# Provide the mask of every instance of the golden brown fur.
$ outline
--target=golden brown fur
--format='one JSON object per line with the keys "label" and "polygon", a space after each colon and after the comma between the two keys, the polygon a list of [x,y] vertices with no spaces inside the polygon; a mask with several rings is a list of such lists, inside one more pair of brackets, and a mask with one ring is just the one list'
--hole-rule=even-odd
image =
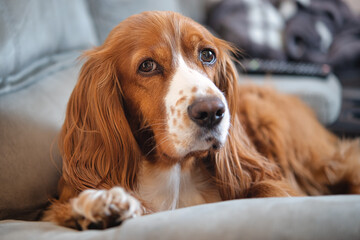
{"label": "golden brown fur", "polygon": [[[242,85],[238,86],[237,73],[230,56],[234,49],[225,42],[212,36],[207,30],[189,19],[171,12],[146,12],[132,17],[119,24],[111,33],[103,45],[89,51],[85,55],[86,61],[81,71],[78,82],[69,101],[65,120],[60,137],[60,147],[63,159],[63,174],[59,184],[60,199],[54,201],[44,218],[65,226],[87,228],[82,222],[84,217],[75,215],[71,207],[70,200],[86,189],[109,189],[115,186],[120,186],[139,199],[146,213],[154,210],[147,207],[147,199],[142,199],[138,196],[140,167],[147,161],[154,169],[167,169],[179,161],[184,169],[200,169],[204,176],[203,180],[217,190],[221,200],[225,200],[252,197],[264,197],[298,195],[313,195],[337,193],[341,189],[345,193],[360,193],[360,148],[358,140],[350,141],[339,140],[318,123],[313,113],[298,99],[264,87]],[[177,158],[168,154],[172,147],[170,143],[161,141],[164,137],[163,124],[159,124],[158,118],[165,118],[162,103],[168,87],[168,80],[174,75],[171,48],[159,45],[157,37],[165,33],[171,36],[172,47],[179,47],[186,60],[205,73],[225,95],[231,116],[231,125],[226,143],[220,150],[195,153],[183,159]],[[162,74],[153,76],[147,81],[140,81],[136,71],[138,60],[149,54],[155,54],[165,69]],[[217,63],[211,68],[205,68],[199,63],[193,60],[198,58],[191,50],[199,41],[215,47],[217,51]],[[213,198],[205,201],[217,201]]]}

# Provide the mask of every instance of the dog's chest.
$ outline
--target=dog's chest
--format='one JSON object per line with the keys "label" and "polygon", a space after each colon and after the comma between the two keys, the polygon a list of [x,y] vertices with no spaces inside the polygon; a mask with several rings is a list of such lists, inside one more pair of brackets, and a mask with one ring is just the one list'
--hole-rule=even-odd
{"label": "dog's chest", "polygon": [[145,163],[142,167],[141,173],[139,177],[139,191],[138,193],[140,196],[152,210],[157,211],[169,210],[211,202],[216,202],[221,200],[218,191],[208,178],[205,177],[201,170],[191,169],[182,170],[180,165],[177,164],[168,169],[159,169]]}

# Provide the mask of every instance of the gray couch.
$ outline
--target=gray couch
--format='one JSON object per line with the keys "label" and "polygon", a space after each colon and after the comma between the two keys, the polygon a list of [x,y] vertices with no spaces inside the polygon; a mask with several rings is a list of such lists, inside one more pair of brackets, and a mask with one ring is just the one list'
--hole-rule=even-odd
{"label": "gray couch", "polygon": [[[49,198],[55,195],[57,182],[61,172],[61,161],[57,149],[56,137],[64,117],[67,100],[76,81],[81,65],[77,58],[83,50],[99,44],[104,40],[108,32],[121,20],[134,13],[153,9],[178,11],[199,21],[204,21],[205,1],[177,0],[150,1],[108,0],[103,1],[91,0],[0,0],[0,185],[0,239],[115,239],[271,239],[360,239],[360,196],[338,196],[291,198],[249,199],[204,205],[141,217],[127,221],[121,226],[103,231],[87,231],[81,232],[60,227],[50,223],[37,221]],[[340,86],[336,78],[332,77],[326,80],[312,79],[272,79],[271,84],[283,91],[297,94],[313,107],[319,118],[325,124],[329,124],[336,119],[341,103]],[[263,79],[253,81],[263,84]]]}

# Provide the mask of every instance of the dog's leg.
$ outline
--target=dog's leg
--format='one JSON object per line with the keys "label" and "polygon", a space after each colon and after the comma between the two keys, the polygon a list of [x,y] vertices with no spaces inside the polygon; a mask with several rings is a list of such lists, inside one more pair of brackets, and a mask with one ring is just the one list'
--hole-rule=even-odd
{"label": "dog's leg", "polygon": [[99,229],[107,228],[121,224],[121,222],[127,219],[142,215],[143,211],[140,202],[120,187],[114,187],[109,190],[86,190],[82,192],[75,198],[73,198],[64,203],[58,201],[53,203],[49,210],[45,212],[44,221],[51,221],[63,226],[74,228],[81,230],[90,229],[94,228]]}
{"label": "dog's leg", "polygon": [[326,173],[331,183],[331,189],[333,193],[339,193],[360,194],[360,139],[355,139],[353,140],[340,140],[338,149],[334,157],[334,161],[330,162],[333,163],[326,168]]}
{"label": "dog's leg", "polygon": [[301,194],[288,185],[285,181],[265,180],[253,184],[250,188],[247,197],[252,198],[274,197],[284,197],[297,196],[301,196]]}

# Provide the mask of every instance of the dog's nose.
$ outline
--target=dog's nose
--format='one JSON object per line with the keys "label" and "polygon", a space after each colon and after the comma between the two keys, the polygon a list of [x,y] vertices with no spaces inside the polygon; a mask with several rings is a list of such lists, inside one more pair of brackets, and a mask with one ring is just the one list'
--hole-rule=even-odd
{"label": "dog's nose", "polygon": [[191,119],[198,125],[202,127],[212,128],[219,124],[223,118],[225,113],[225,106],[224,104],[219,98],[215,97],[207,97],[203,98],[200,98],[195,100],[188,108],[188,114]]}

